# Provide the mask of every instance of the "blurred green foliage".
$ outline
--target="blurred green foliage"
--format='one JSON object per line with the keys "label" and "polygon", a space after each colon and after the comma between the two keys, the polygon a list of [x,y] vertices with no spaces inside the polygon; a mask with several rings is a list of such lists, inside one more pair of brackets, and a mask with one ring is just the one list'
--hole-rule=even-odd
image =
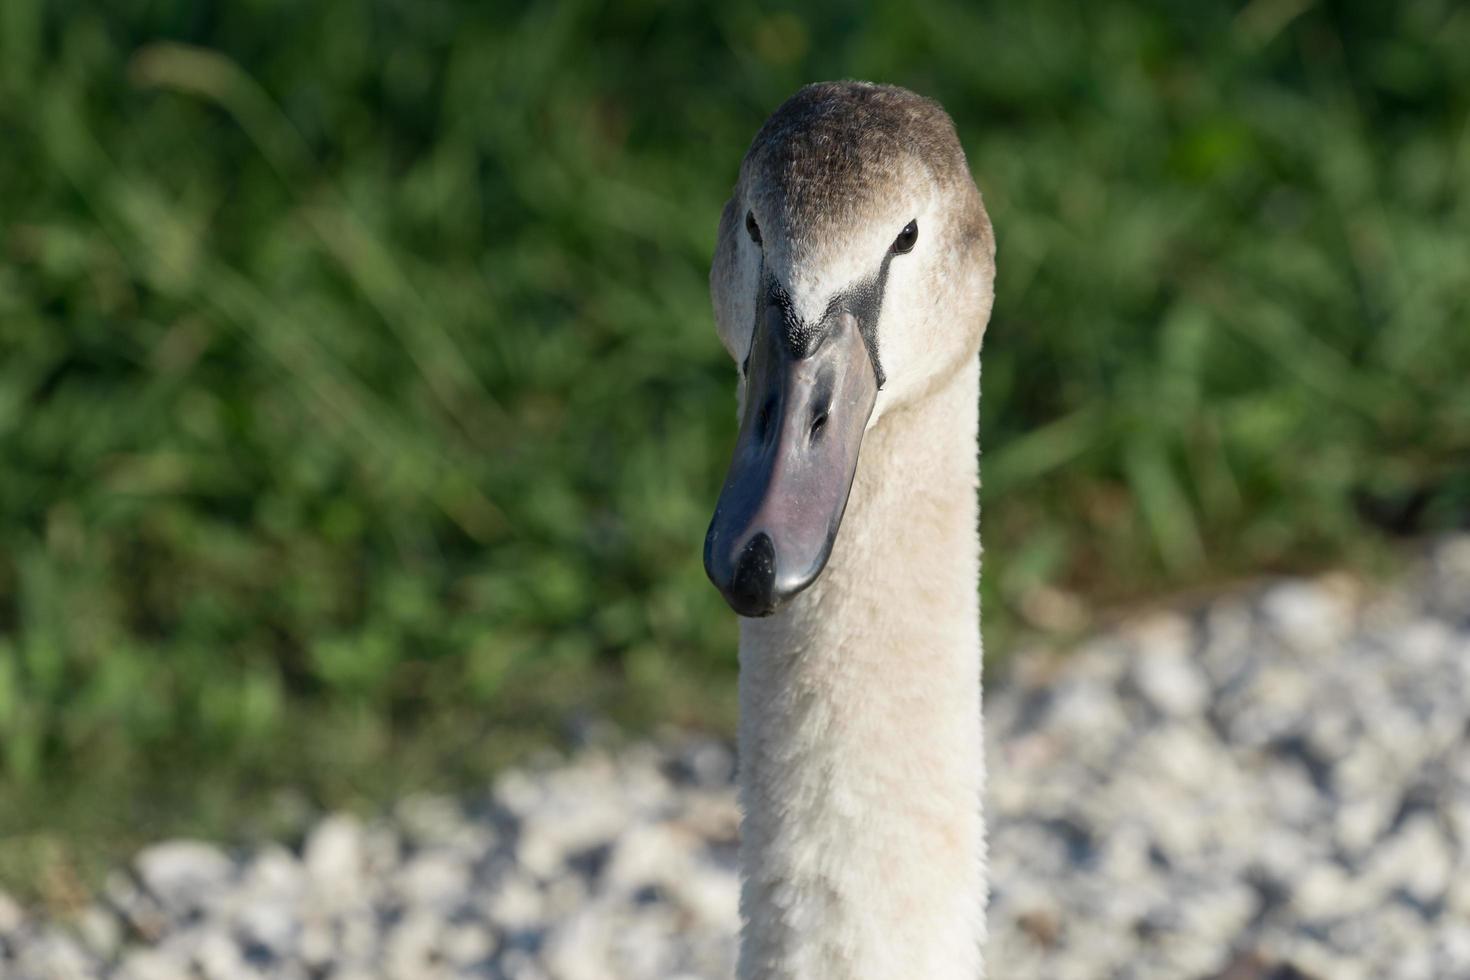
{"label": "blurred green foliage", "polygon": [[1000,237],[1000,290],[984,356],[986,607],[992,649],[1018,615],[1048,622],[1046,595],[1101,602],[1260,568],[1350,559],[1379,533],[1463,521],[1470,503],[1470,10],[1449,0],[1118,4],[817,3],[798,13],[758,4],[368,2],[6,1],[0,5],[0,821],[0,833],[60,818],[70,801],[121,826],[196,819],[217,785],[224,817],[247,788],[294,784],[332,802],[407,768],[414,780],[475,773],[579,707],[635,719],[728,725],[735,623],[700,571],[700,541],[734,434],[733,375],[711,329],[705,278],[716,220],[746,144],[765,115],[806,80],[867,76],[934,95],[955,117]]}

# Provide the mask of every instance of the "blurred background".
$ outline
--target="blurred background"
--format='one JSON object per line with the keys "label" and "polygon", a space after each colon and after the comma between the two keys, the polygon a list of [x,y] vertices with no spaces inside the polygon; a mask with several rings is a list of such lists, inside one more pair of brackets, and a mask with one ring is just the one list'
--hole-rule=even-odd
{"label": "blurred background", "polygon": [[984,625],[994,678],[1023,632],[1075,635],[1126,604],[1274,570],[1391,567],[1397,539],[1468,523],[1470,493],[1470,10],[1449,0],[969,4],[947,0],[812,5],[549,2],[487,5],[430,0],[6,2],[0,5],[0,883],[48,901],[149,838],[181,833],[230,839],[265,833],[323,807],[366,807],[409,788],[465,789],[506,763],[604,718],[637,733],[667,723],[725,733],[734,723],[735,620],[701,573],[700,544],[734,436],[733,372],[713,333],[705,280],[717,218],[748,142],[766,115],[803,82],[847,76],[899,83],[939,99],[953,115],[999,235],[999,293],[984,352]]}

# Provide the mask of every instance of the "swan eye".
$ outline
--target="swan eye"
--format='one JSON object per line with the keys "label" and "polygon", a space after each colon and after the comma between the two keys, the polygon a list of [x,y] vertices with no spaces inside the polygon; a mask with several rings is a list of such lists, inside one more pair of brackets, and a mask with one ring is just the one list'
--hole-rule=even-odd
{"label": "swan eye", "polygon": [[753,215],[753,211],[748,211],[745,221],[746,229],[752,241],[758,245],[762,245],[762,236],[758,225]]}
{"label": "swan eye", "polygon": [[902,254],[910,252],[916,243],[918,232],[916,219],[910,221],[899,234],[892,246],[892,251],[897,254]]}

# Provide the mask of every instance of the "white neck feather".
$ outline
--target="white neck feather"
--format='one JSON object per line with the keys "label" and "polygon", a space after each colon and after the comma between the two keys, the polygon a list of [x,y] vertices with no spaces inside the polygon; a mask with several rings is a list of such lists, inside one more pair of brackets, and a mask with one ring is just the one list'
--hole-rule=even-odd
{"label": "white neck feather", "polygon": [[891,980],[902,977],[978,980],[986,899],[978,583],[978,360],[973,359],[922,401],[886,414],[865,437],[849,503],[829,564],[815,584],[772,618],[741,620],[739,736],[744,928],[739,967],[740,980]]}

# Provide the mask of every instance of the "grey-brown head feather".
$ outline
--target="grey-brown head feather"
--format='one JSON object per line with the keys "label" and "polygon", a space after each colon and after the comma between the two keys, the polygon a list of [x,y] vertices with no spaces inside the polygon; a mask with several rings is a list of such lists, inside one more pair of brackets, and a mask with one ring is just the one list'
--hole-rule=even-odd
{"label": "grey-brown head feather", "polygon": [[742,169],[745,187],[762,214],[782,223],[784,235],[814,239],[862,217],[879,196],[890,193],[906,168],[917,163],[943,191],[974,195],[968,167],[952,121],[938,103],[899,87],[852,81],[811,84],[798,91],[775,111],[760,130],[747,153]]}
{"label": "grey-brown head feather", "polygon": [[[809,84],[783,103],[759,130],[742,163],[740,180],[721,217],[709,281],[720,335],[738,364],[747,354],[758,296],[766,295],[769,273],[778,276],[802,268],[809,256],[853,240],[853,231],[870,227],[881,216],[895,223],[894,235],[909,215],[895,213],[895,200],[926,197],[938,203],[944,220],[922,222],[921,232],[935,255],[963,258],[934,274],[945,276],[946,288],[958,295],[981,296],[990,291],[994,276],[995,241],[990,224],[951,119],[937,103],[901,88],[856,81]],[[747,265],[746,209],[755,210],[765,242],[759,274]],[[983,332],[983,315],[966,346],[965,357],[974,356]],[[881,374],[877,339],[865,334]],[[776,244],[777,266],[768,265],[764,255]],[[873,272],[881,272],[887,261],[872,255]]]}

